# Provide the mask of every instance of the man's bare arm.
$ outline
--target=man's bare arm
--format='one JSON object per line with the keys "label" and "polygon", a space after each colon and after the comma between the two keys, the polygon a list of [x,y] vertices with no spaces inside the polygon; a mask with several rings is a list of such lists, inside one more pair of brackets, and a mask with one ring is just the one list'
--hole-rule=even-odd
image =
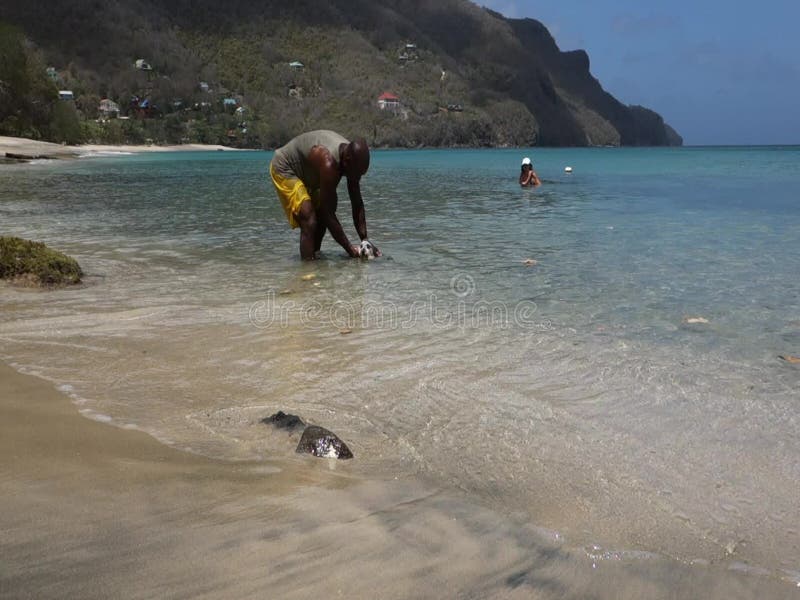
{"label": "man's bare arm", "polygon": [[[364,205],[360,190],[360,182],[356,179],[354,180],[348,179],[348,191],[351,201],[353,218],[354,224],[359,236],[362,241],[367,240],[368,238]],[[375,256],[379,257],[383,254],[378,247],[372,244]]]}
{"label": "man's bare arm", "polygon": [[352,207],[352,213],[354,225],[359,236],[362,241],[368,238],[364,205],[360,189],[360,181],[354,178],[348,178],[347,181],[348,192]]}
{"label": "man's bare arm", "polygon": [[333,237],[345,250],[350,257],[358,257],[358,252],[349,241],[333,209],[336,205],[337,195],[336,188],[340,179],[336,164],[327,150],[315,148],[309,158],[319,168],[320,176],[320,217],[324,220],[324,224]]}
{"label": "man's bare arm", "polygon": [[345,250],[350,257],[358,257],[358,252],[354,246],[349,241],[338,219],[332,210],[330,205],[323,202],[320,210],[321,216],[324,220],[325,227],[329,230],[332,236]]}

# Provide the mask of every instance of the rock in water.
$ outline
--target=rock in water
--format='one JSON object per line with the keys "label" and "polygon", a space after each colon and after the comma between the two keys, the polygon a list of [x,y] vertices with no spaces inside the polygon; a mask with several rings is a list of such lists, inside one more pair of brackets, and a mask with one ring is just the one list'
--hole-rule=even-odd
{"label": "rock in water", "polygon": [[296,449],[297,453],[309,453],[315,456],[320,457],[343,459],[348,459],[353,458],[353,454],[344,442],[337,437],[334,433],[324,428],[312,425],[306,428]]}
{"label": "rock in water", "polygon": [[31,241],[13,237],[0,237],[0,279],[7,279],[19,285],[50,287],[80,283],[83,274],[81,268],[74,259],[47,247],[44,243]]}
{"label": "rock in water", "polygon": [[285,413],[282,411],[278,411],[278,412],[261,420],[262,423],[271,424],[280,429],[285,429],[291,431],[305,426],[305,424],[299,416]]}

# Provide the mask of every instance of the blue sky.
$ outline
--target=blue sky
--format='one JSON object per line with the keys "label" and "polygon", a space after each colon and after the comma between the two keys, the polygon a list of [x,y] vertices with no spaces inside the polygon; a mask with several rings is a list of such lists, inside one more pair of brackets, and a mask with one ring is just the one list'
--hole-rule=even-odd
{"label": "blue sky", "polygon": [[585,0],[476,0],[480,4],[513,18],[533,17],[546,25],[562,50],[586,49],[591,61],[591,71],[607,91],[626,104],[640,104],[656,110],[682,135],[686,145],[715,144],[800,144],[800,0],[745,2],[713,0],[675,0],[665,3],[619,0],[604,2]]}

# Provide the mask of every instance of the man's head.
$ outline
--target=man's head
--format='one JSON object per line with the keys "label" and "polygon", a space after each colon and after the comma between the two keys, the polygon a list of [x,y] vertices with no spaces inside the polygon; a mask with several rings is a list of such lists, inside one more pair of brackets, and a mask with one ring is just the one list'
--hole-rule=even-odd
{"label": "man's head", "polygon": [[370,155],[368,146],[366,142],[363,138],[359,138],[346,145],[342,154],[341,162],[342,170],[348,179],[352,177],[357,179],[364,175],[368,171],[370,160]]}

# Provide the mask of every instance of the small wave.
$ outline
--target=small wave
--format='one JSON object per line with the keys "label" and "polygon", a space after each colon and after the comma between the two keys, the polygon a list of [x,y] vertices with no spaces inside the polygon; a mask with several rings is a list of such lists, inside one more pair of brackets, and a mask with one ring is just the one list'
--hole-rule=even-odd
{"label": "small wave", "polygon": [[93,151],[79,154],[77,158],[96,158],[118,156],[124,156],[136,154],[134,152],[124,151]]}
{"label": "small wave", "polygon": [[29,161],[28,165],[37,165],[48,164],[52,164],[52,163],[51,159],[36,159]]}
{"label": "small wave", "polygon": [[102,413],[99,413],[91,409],[85,408],[79,410],[79,413],[88,418],[102,423],[111,423],[114,419],[110,416]]}

